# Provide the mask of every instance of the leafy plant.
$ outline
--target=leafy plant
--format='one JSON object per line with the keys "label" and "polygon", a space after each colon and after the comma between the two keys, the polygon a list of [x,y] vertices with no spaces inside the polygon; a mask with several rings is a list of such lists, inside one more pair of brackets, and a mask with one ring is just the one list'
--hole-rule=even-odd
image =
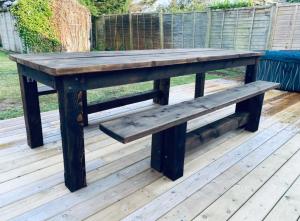
{"label": "leafy plant", "polygon": [[88,8],[93,16],[97,16],[99,13],[99,11],[95,4],[95,1],[93,0],[78,0],[79,2],[80,3]]}
{"label": "leafy plant", "polygon": [[160,9],[160,11],[167,12],[175,13],[180,12],[200,11],[203,11],[205,8],[205,4],[200,0],[173,0],[168,6]]}
{"label": "leafy plant", "polygon": [[16,19],[16,26],[26,48],[29,48],[30,51],[37,52],[50,52],[59,50],[60,46],[60,43],[56,35],[55,29],[51,21],[52,16],[52,12],[51,8],[50,1],[40,0],[20,0],[17,4],[13,6],[10,10],[12,14]]}
{"label": "leafy plant", "polygon": [[131,0],[120,0],[116,1],[108,0],[78,0],[80,3],[88,8],[93,16],[97,16],[103,14],[123,13],[129,11],[129,6],[131,2]]}
{"label": "leafy plant", "polygon": [[246,7],[250,7],[254,6],[253,1],[251,0],[239,0],[235,1],[226,0],[222,1],[217,1],[213,2],[210,6],[211,9],[226,9],[237,8]]}
{"label": "leafy plant", "polygon": [[300,3],[300,0],[287,0],[288,3]]}
{"label": "leafy plant", "polygon": [[125,13],[129,11],[129,7],[131,2],[131,0],[98,0],[94,1],[96,2],[95,4],[98,9],[99,14],[112,14],[121,13]]}

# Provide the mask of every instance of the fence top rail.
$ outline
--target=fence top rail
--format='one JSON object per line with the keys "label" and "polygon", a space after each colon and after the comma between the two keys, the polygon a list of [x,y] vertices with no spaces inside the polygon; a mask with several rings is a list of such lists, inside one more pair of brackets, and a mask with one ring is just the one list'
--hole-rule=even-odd
{"label": "fence top rail", "polygon": [[220,9],[209,9],[212,11],[232,11],[245,10],[260,9],[267,9],[271,8],[276,4],[272,4],[268,5],[261,6],[247,7],[242,7],[236,8]]}
{"label": "fence top rail", "polygon": [[[106,17],[112,16],[133,15],[149,15],[158,14],[156,15],[162,14],[166,15],[171,14],[182,14],[201,13],[206,13],[209,11],[231,11],[244,10],[261,9],[265,9],[272,8],[272,6],[276,5],[276,3],[272,4],[271,4],[263,6],[245,7],[236,8],[222,9],[214,9],[208,8],[205,10],[186,11],[182,12],[177,12],[171,13],[173,12],[138,12],[130,13],[132,12],[126,13],[117,13],[107,14],[103,14],[97,17],[105,16]],[[278,4],[280,6],[288,6],[300,4],[298,3],[294,3],[296,4]]]}

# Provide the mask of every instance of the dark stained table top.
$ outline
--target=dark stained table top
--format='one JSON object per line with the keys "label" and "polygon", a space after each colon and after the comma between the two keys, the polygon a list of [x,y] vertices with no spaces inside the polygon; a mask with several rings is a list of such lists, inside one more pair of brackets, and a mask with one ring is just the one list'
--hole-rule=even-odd
{"label": "dark stained table top", "polygon": [[97,73],[120,70],[163,66],[181,64],[212,61],[231,59],[257,57],[262,56],[261,52],[216,49],[202,48],[200,49],[170,49],[148,50],[116,51],[95,52],[83,53],[57,53],[35,54],[15,54],[10,56],[10,59],[18,63],[29,67],[33,69],[41,71],[53,76],[58,76],[79,74],[88,73]]}

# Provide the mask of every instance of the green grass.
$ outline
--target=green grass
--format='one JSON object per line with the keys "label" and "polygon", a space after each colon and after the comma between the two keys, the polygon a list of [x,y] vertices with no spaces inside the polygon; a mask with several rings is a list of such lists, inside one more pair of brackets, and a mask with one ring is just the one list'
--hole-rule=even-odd
{"label": "green grass", "polygon": [[[8,59],[8,54],[0,51],[0,116],[0,120],[12,118],[17,117],[23,115],[22,104],[19,85],[18,77],[15,63]],[[88,101],[99,101],[128,94],[132,93],[146,90],[150,90],[153,86],[153,82],[145,82],[141,83],[116,87],[107,88],[88,91]],[[40,97],[40,104],[42,112],[47,111],[54,110],[58,108],[57,102],[57,98],[56,94],[52,94],[54,95],[49,95]],[[241,72],[237,71],[237,72],[230,70],[228,71],[222,70],[217,72],[207,75],[207,79],[213,79],[220,78],[220,74],[225,76],[229,76],[230,78],[239,76]],[[171,84],[173,86],[185,84],[194,82],[195,76],[193,75],[189,75],[187,76],[177,77],[172,79]]]}

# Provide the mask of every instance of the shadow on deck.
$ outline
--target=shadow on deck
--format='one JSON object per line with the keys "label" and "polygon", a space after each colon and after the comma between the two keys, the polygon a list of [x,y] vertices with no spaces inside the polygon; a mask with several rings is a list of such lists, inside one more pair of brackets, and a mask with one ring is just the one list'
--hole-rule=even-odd
{"label": "shadow on deck", "polygon": [[[198,148],[187,150],[184,176],[173,182],[150,169],[150,137],[125,145],[119,143],[105,135],[98,128],[99,122],[130,112],[151,108],[151,101],[136,104],[91,115],[90,126],[85,129],[85,138],[88,187],[71,194],[64,185],[60,134],[57,110],[42,114],[45,143],[43,147],[32,150],[27,146],[23,118],[0,121],[0,220],[85,220],[173,220],[263,220],[298,220],[300,215],[300,101],[300,94],[274,90],[266,94],[260,129],[255,134],[241,130],[233,131]],[[233,113],[234,105],[190,122],[188,128],[193,129]],[[193,98],[194,85],[172,87],[171,94],[171,104]],[[206,93],[215,92],[238,84],[237,82],[222,80],[207,81]]]}

